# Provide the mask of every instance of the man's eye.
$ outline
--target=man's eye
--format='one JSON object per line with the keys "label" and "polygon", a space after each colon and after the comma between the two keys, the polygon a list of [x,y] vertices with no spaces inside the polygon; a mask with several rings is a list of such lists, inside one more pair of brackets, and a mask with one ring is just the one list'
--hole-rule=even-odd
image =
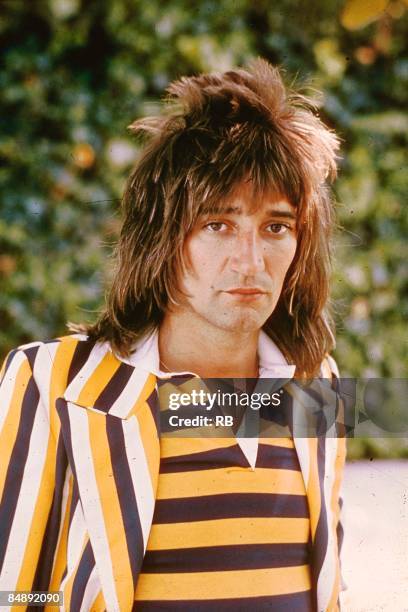
{"label": "man's eye", "polygon": [[220,222],[210,222],[203,227],[211,232],[218,232],[222,230],[222,229],[226,227],[224,223]]}
{"label": "man's eye", "polygon": [[283,234],[289,230],[291,229],[290,226],[283,224],[279,223],[269,224],[268,228],[270,228],[270,232],[276,234]]}

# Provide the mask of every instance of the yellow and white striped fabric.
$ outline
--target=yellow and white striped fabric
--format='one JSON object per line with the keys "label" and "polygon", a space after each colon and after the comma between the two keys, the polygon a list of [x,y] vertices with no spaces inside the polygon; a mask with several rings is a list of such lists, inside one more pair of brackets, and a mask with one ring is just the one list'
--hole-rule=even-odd
{"label": "yellow and white striped fabric", "polygon": [[[62,590],[64,595],[64,609],[73,612],[125,612],[136,609],[134,596],[151,528],[156,499],[160,460],[159,409],[155,375],[114,357],[107,344],[96,344],[83,337],[70,336],[45,343],[33,343],[11,353],[3,365],[0,393],[0,590]],[[317,612],[338,610],[340,575],[338,541],[341,536],[339,490],[345,456],[345,438],[336,437],[332,434],[307,439],[295,436],[294,441],[308,500],[313,552],[312,578]],[[298,416],[305,407],[300,393],[293,396],[294,411]],[[57,609],[46,605],[45,610]]]}

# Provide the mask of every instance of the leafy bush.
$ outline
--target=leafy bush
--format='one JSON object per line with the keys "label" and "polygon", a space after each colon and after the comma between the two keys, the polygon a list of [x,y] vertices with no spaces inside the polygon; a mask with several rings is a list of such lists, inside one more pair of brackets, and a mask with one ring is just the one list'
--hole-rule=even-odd
{"label": "leafy bush", "polygon": [[1,59],[0,81],[3,128],[0,138],[0,179],[1,201],[0,241],[0,349],[2,354],[17,344],[66,333],[65,321],[90,319],[102,301],[105,266],[119,227],[118,205],[126,176],[139,151],[126,130],[126,125],[155,108],[168,82],[181,75],[216,69],[226,69],[260,55],[325,92],[320,113],[343,139],[343,155],[336,189],[339,225],[333,295],[338,327],[338,347],[335,355],[344,376],[406,376],[407,260],[407,216],[403,198],[407,191],[406,152],[408,121],[405,111],[408,74],[408,62],[402,55],[407,36],[406,3],[399,0],[370,3],[358,0],[295,1],[206,0],[202,2],[122,0],[108,2],[69,0],[27,2],[5,1],[0,19]]}

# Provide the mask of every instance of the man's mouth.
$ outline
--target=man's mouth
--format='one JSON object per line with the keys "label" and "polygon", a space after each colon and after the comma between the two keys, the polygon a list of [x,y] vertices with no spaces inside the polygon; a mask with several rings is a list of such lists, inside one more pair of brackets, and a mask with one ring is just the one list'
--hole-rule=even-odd
{"label": "man's mouth", "polygon": [[249,301],[259,299],[267,293],[260,288],[254,287],[238,287],[234,288],[224,291],[227,293],[237,299],[243,301]]}
{"label": "man's mouth", "polygon": [[265,294],[266,292],[259,288],[255,287],[236,287],[238,288],[234,288],[227,290],[226,291],[226,292],[231,294],[246,295],[250,295]]}

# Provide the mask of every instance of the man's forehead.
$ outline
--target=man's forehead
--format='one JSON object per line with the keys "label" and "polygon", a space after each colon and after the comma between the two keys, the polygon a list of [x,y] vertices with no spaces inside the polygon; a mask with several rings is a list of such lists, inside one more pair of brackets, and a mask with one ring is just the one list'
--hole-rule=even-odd
{"label": "man's forehead", "polygon": [[261,202],[257,205],[251,204],[250,206],[246,205],[241,205],[228,203],[215,208],[214,212],[218,211],[227,214],[236,214],[238,215],[251,213],[260,211],[266,215],[278,214],[287,217],[296,218],[296,208],[290,204],[287,200],[280,200],[273,203],[269,203]]}
{"label": "man's forehead", "polygon": [[251,179],[239,181],[224,197],[220,192],[211,194],[209,198],[201,202],[198,212],[198,216],[206,216],[215,214],[250,215],[256,213],[262,216],[278,216],[295,219],[298,215],[297,207],[291,201],[290,197],[276,185],[272,184],[266,185],[261,185],[257,184]]}
{"label": "man's forehead", "polygon": [[238,196],[215,204],[211,207],[210,214],[217,214],[246,215],[257,213],[267,216],[272,216],[277,215],[288,218],[296,219],[297,215],[297,210],[284,196],[260,196],[259,198],[249,200]]}

